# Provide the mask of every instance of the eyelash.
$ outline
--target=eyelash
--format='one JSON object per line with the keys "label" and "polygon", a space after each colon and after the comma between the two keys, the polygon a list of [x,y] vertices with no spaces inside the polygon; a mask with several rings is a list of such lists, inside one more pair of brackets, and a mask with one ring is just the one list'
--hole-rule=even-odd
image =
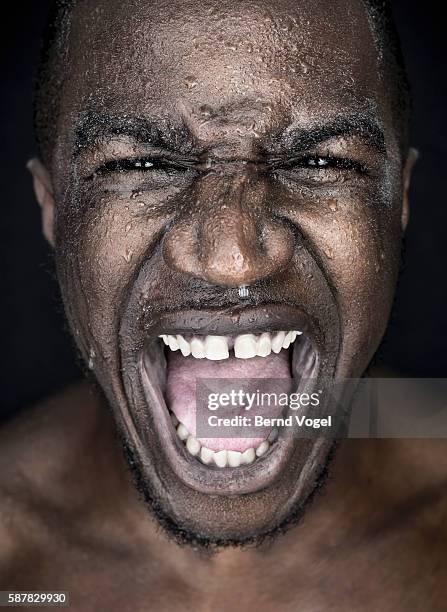
{"label": "eyelash", "polygon": [[364,165],[352,159],[329,156],[302,156],[304,157],[295,158],[289,161],[279,163],[274,170],[283,169],[291,169],[298,168],[318,170],[339,170],[354,171],[361,174],[366,174],[367,170]]}
{"label": "eyelash", "polygon": [[[170,171],[187,171],[195,166],[184,162],[182,163],[159,158],[135,158],[133,159],[112,160],[99,167],[89,178],[110,174],[114,172],[133,172],[131,171],[144,172],[156,170],[167,172]],[[303,156],[289,160],[278,160],[269,166],[270,171],[287,170],[292,170],[295,168],[300,168],[319,171],[335,169],[340,170],[354,171],[363,174],[367,173],[366,168],[360,163],[350,159],[327,156]]]}
{"label": "eyelash", "polygon": [[104,164],[93,173],[90,178],[94,176],[99,176],[116,172],[127,172],[136,171],[143,172],[151,170],[161,170],[165,171],[169,170],[189,170],[188,166],[171,160],[166,160],[154,158],[137,158],[133,159],[112,160]]}

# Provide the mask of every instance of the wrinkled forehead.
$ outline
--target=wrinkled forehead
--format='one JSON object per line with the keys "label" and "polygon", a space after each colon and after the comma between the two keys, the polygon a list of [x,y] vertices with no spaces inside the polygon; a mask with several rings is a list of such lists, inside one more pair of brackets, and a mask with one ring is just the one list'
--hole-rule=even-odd
{"label": "wrinkled forehead", "polygon": [[212,114],[223,109],[244,117],[253,115],[262,130],[273,129],[297,118],[307,120],[349,110],[380,114],[383,96],[383,87],[378,68],[378,55],[367,12],[360,1],[314,0],[237,1],[227,2],[207,1],[145,1],[87,0],[78,4],[72,19],[69,50],[68,73],[63,93],[63,103],[70,105],[72,117],[84,110],[113,113],[145,114],[167,116],[174,121],[186,115],[195,116],[208,108]]}

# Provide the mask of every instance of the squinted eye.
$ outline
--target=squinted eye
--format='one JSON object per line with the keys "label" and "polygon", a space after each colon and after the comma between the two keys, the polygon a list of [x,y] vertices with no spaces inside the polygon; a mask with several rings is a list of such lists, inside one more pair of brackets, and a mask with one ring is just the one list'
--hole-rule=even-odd
{"label": "squinted eye", "polygon": [[130,173],[134,172],[147,173],[164,173],[168,175],[178,172],[184,172],[189,169],[187,164],[178,161],[162,158],[135,158],[129,159],[112,160],[105,163],[94,171],[87,179],[91,179],[114,173]]}
{"label": "squinted eye", "polygon": [[337,170],[354,171],[362,174],[366,173],[366,168],[360,163],[351,159],[334,157],[329,156],[325,157],[317,156],[305,156],[286,161],[282,166],[285,169],[292,170],[301,168],[315,170]]}

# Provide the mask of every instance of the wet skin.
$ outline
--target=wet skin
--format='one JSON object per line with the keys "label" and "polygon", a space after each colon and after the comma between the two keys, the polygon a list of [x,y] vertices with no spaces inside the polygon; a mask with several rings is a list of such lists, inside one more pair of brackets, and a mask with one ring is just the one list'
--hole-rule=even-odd
{"label": "wet skin", "polygon": [[[247,10],[238,5],[92,2],[98,18],[92,21],[89,10],[74,10],[65,81],[62,88],[56,144],[49,165],[55,208],[54,235],[58,273],[71,328],[79,348],[106,393],[119,427],[140,466],[142,478],[162,507],[163,513],[188,530],[212,540],[241,539],[269,531],[306,501],[326,460],[331,444],[328,440],[285,442],[269,462],[239,472],[237,477],[219,475],[181,456],[155,392],[149,393],[141,379],[141,356],[162,331],[165,312],[175,313],[178,326],[187,324],[197,309],[229,325],[241,304],[235,289],[242,285],[250,285],[250,320],[261,329],[272,306],[285,304],[306,316],[318,359],[317,374],[328,378],[361,376],[379,343],[387,322],[398,272],[403,213],[405,160],[395,125],[394,108],[364,7],[356,1],[346,5],[280,2],[273,12],[269,3],[256,3]],[[134,160],[152,160],[150,170],[132,167]],[[285,326],[290,317],[286,311],[282,315]],[[321,157],[326,165],[315,167]]]}
{"label": "wet skin", "polygon": [[0,586],[2,590],[65,590],[70,592],[70,609],[81,611],[114,610],[121,612],[187,610],[193,612],[221,612],[258,607],[267,612],[330,610],[337,612],[406,612],[418,610],[438,612],[444,608],[446,576],[446,510],[447,457],[445,440],[345,440],[339,449],[324,494],[316,498],[301,524],[273,543],[260,548],[228,549],[211,557],[169,541],[154,524],[143,504],[139,502],[122,457],[109,410],[86,384],[58,394],[0,429]]}
{"label": "wet skin", "polygon": [[[55,147],[44,168],[37,162],[31,165],[47,238],[54,243],[59,278],[74,339],[105,393],[117,425],[140,466],[140,474],[167,516],[181,527],[210,540],[243,539],[269,531],[307,500],[330,452],[330,440],[281,444],[281,461],[265,474],[260,467],[241,473],[235,486],[230,476],[209,472],[178,453],[159,406],[141,380],[143,351],[150,352],[169,315],[177,327],[189,324],[198,310],[221,326],[236,324],[233,315],[248,312],[253,326],[263,328],[267,314],[279,311],[278,318],[302,317],[318,356],[318,375],[344,378],[362,375],[381,339],[389,316],[399,267],[401,236],[406,220],[406,192],[411,164],[401,146],[394,105],[362,3],[298,2],[251,3],[249,11],[238,3],[121,3],[109,0],[88,2],[98,19],[80,7],[74,11]],[[99,442],[92,459],[81,460],[87,484],[74,486],[80,500],[100,502],[95,488],[102,478],[96,461],[106,466],[101,498],[108,501],[87,529],[102,515],[119,534],[117,549],[130,551],[130,568],[142,568],[157,609],[172,609],[172,602],[162,598],[179,596],[192,609],[229,609],[240,602],[263,602],[275,609],[295,609],[299,600],[307,610],[330,605],[360,610],[374,596],[382,609],[395,609],[412,568],[401,560],[426,551],[426,541],[408,539],[408,521],[398,530],[405,553],[389,552],[387,535],[371,548],[369,530],[380,532],[387,519],[371,526],[369,498],[362,501],[362,485],[380,465],[380,442],[359,448],[346,444],[327,495],[306,513],[307,527],[291,531],[283,542],[258,552],[225,551],[212,564],[156,534],[143,505],[137,502],[109,430],[111,425],[101,400],[79,400],[92,409],[89,421],[74,426],[73,439],[63,436],[75,456]],[[352,570],[360,584],[372,575],[357,564],[371,552],[376,559],[384,555],[399,583],[384,592],[377,586],[368,591],[321,585],[331,572],[337,577]],[[324,568],[311,584],[296,580],[296,565],[314,564],[323,546]],[[339,527],[351,545],[347,567],[342,554],[328,554],[325,547]],[[370,486],[375,510],[382,516],[381,495],[399,486],[392,477]],[[259,591],[259,578],[251,570],[255,562],[270,585],[267,596]],[[100,584],[108,584],[123,570],[111,563]],[[251,298],[242,304],[236,288],[248,284]],[[359,536],[347,526],[348,517],[366,528]],[[136,543],[123,524],[124,514],[139,535]],[[396,507],[415,492],[406,490],[392,498]],[[155,163],[147,171],[131,165],[139,160]],[[98,539],[107,547],[107,528],[100,526]],[[123,591],[136,579],[127,567]],[[116,490],[120,492],[120,512],[112,506]],[[77,469],[72,457],[66,471],[72,478]],[[201,572],[200,586],[190,572],[192,566]],[[152,570],[154,560],[164,563],[159,575]],[[392,448],[383,468],[400,452]],[[416,596],[422,601],[426,584],[420,584]],[[435,489],[443,480],[443,470],[432,482]],[[149,592],[141,588],[142,610]],[[349,466],[363,456],[357,472]],[[85,573],[96,575],[93,560]],[[437,555],[427,573],[434,576]],[[68,495],[62,503],[70,515]],[[274,573],[286,563],[290,571]],[[290,596],[284,601],[286,578]]]}

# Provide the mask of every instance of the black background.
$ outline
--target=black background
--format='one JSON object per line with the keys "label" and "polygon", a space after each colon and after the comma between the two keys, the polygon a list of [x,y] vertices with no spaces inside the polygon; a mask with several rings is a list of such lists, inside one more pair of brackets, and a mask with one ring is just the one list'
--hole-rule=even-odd
{"label": "black background", "polygon": [[[32,193],[31,180],[25,168],[25,161],[35,153],[32,129],[32,88],[40,36],[49,2],[45,0],[34,0],[18,4],[20,11],[2,11],[2,34],[1,73],[3,81],[1,100],[2,137],[0,143],[1,165],[1,266],[2,270],[1,293],[2,354],[1,373],[1,414],[6,415],[41,398],[80,376],[80,371],[63,316],[54,275],[50,251],[40,233],[39,210]],[[447,375],[447,352],[445,345],[447,334],[447,287],[446,280],[447,208],[445,202],[447,119],[445,72],[446,50],[442,3],[396,0],[393,4],[413,91],[414,109],[412,143],[422,153],[415,172],[411,193],[411,219],[406,242],[405,268],[399,285],[396,306],[380,355],[382,361],[404,375],[420,377],[443,377]]]}

